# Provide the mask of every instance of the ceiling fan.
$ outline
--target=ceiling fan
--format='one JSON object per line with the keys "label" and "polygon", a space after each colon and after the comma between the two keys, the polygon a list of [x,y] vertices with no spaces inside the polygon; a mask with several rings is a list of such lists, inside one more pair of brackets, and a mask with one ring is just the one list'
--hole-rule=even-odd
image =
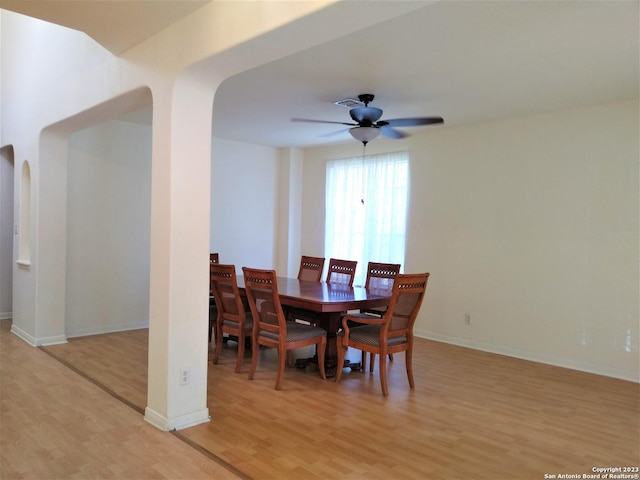
{"label": "ceiling fan", "polygon": [[443,117],[428,117],[404,118],[385,120],[380,120],[383,113],[381,109],[367,106],[374,98],[374,94],[360,94],[358,97],[359,102],[365,105],[356,107],[350,109],[350,115],[354,123],[293,118],[292,121],[301,122],[324,123],[347,125],[351,127],[348,130],[353,137],[365,145],[370,141],[376,138],[381,134],[386,137],[397,139],[403,138],[409,136],[393,127],[405,127],[444,123]]}

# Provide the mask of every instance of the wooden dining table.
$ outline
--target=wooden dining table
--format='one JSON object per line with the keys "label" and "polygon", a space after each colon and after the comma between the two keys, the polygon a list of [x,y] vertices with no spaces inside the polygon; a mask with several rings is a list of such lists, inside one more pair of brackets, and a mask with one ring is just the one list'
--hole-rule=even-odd
{"label": "wooden dining table", "polygon": [[[277,277],[279,297],[284,310],[288,307],[301,309],[312,312],[317,319],[317,325],[327,331],[327,344],[325,356],[325,369],[328,376],[335,375],[337,367],[337,353],[336,334],[340,328],[342,314],[347,311],[375,307],[383,307],[389,304],[391,293],[391,289],[366,289],[365,287],[300,280],[296,278]],[[244,295],[244,279],[243,275],[237,275],[237,281],[240,292]]]}

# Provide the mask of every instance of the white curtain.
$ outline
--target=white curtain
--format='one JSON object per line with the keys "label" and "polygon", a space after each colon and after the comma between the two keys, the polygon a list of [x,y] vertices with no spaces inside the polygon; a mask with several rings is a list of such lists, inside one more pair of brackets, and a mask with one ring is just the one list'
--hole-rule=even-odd
{"label": "white curtain", "polygon": [[358,261],[357,274],[353,285],[364,285],[366,278],[366,269],[368,261],[404,264],[405,238],[408,189],[408,152],[398,152],[388,154],[327,161],[326,193],[325,244],[325,255],[327,259],[331,257]]}

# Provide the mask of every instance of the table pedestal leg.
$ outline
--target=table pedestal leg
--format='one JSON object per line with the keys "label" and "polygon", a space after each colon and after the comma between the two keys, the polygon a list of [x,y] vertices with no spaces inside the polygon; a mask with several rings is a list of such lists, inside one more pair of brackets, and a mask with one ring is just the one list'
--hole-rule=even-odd
{"label": "table pedestal leg", "polygon": [[[337,343],[337,333],[341,327],[342,323],[342,312],[329,312],[322,314],[318,314],[318,320],[317,325],[327,331],[327,343],[325,353],[325,373],[327,377],[334,377],[338,368]],[[313,357],[305,359],[298,359],[296,362],[296,368],[304,368],[309,364],[317,365],[317,353]],[[344,364],[341,368],[349,367],[353,370],[360,370],[361,366],[360,362],[351,362],[345,359]]]}

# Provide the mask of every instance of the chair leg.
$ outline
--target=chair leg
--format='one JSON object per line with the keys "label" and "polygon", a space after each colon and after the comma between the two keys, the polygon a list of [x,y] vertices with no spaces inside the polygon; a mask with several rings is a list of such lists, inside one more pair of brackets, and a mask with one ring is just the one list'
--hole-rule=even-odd
{"label": "chair leg", "polygon": [[362,351],[361,354],[361,371],[363,371],[363,373],[366,369],[366,367],[367,359],[366,352]]}
{"label": "chair leg", "polygon": [[408,379],[410,387],[411,388],[413,389],[415,387],[413,374],[412,367],[412,347],[410,344],[409,347],[405,352],[405,359],[407,374]]}
{"label": "chair leg", "polygon": [[278,369],[275,387],[275,390],[280,390],[281,385],[283,377],[286,358],[286,351],[278,349]]}
{"label": "chair leg", "polygon": [[238,347],[236,365],[235,369],[235,373],[240,373],[241,371],[241,367],[244,355],[245,347],[245,337],[242,333],[238,338]]}
{"label": "chair leg", "polygon": [[339,382],[342,374],[342,367],[344,364],[344,360],[346,347],[344,347],[342,342],[343,338],[342,336],[336,336],[337,350],[337,368],[335,378],[335,382]]}
{"label": "chair leg", "polygon": [[212,363],[214,364],[218,364],[220,354],[222,347],[222,340],[223,334],[221,330],[221,326],[219,327],[217,322],[215,326],[216,331],[215,338],[215,348],[214,355]]}
{"label": "chair leg", "polygon": [[[386,361],[380,361],[379,364],[379,368],[381,385],[383,396],[388,396],[387,372],[387,368],[386,370],[387,365]],[[385,355],[381,354],[380,357],[383,358],[387,355]]]}
{"label": "chair leg", "polygon": [[322,379],[326,381],[325,366],[325,362],[326,340],[326,336],[323,336],[320,343],[319,342],[317,351],[318,355],[318,365]]}
{"label": "chair leg", "polygon": [[393,354],[388,354],[388,357],[390,361],[393,361]]}
{"label": "chair leg", "polygon": [[253,380],[255,372],[257,367],[258,357],[259,346],[257,342],[257,338],[256,338],[252,336],[252,354],[251,365],[249,375],[249,380]]}
{"label": "chair leg", "polygon": [[209,343],[211,343],[212,339],[213,332],[216,326],[216,325],[217,316],[218,312],[216,307],[210,305],[209,318]]}
{"label": "chair leg", "polygon": [[376,356],[374,353],[370,353],[370,365],[369,369],[370,373],[372,373],[374,372],[375,360]]}

